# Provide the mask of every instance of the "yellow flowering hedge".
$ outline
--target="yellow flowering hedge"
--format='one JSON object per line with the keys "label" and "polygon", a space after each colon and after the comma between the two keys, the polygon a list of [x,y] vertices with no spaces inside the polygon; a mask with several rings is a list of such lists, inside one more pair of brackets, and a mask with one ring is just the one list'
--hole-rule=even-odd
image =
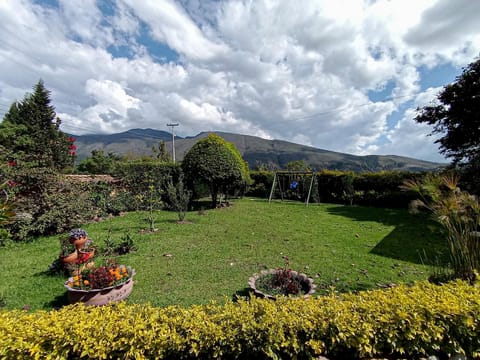
{"label": "yellow flowering hedge", "polygon": [[357,294],[332,295],[305,300],[281,299],[275,301],[258,299],[242,300],[235,303],[201,305],[184,308],[175,306],[158,308],[147,305],[128,305],[124,303],[102,307],[68,306],[56,311],[0,311],[0,359],[112,358],[139,359],[162,358],[174,359],[197,358],[306,358],[322,355],[333,358],[402,355],[412,357],[422,354],[444,354],[464,353],[471,357],[480,357],[480,288],[459,281],[440,286],[422,282],[411,287],[401,286],[386,290],[367,291]]}

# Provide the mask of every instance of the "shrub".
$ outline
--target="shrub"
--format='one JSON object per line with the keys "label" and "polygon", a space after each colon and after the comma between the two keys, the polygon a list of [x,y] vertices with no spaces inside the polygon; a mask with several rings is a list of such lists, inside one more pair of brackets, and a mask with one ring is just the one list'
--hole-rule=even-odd
{"label": "shrub", "polygon": [[18,188],[15,197],[15,210],[17,215],[14,222],[8,226],[14,239],[24,241],[34,236],[56,234],[78,226],[93,218],[95,214],[95,209],[89,197],[82,184],[75,184],[65,180],[61,175],[56,174],[53,170],[45,168],[36,168],[28,169],[24,168],[16,173],[15,182]]}
{"label": "shrub", "polygon": [[185,155],[182,163],[182,167],[188,186],[193,192],[194,197],[198,194],[195,190],[196,186],[200,184],[207,185],[209,188],[213,208],[216,207],[219,195],[225,195],[225,201],[228,194],[236,192],[244,192],[250,182],[248,166],[241,156],[235,145],[226,141],[218,135],[212,133],[206,137],[196,142],[192,147]]}
{"label": "shrub", "polygon": [[128,210],[150,210],[154,197],[159,208],[162,198],[165,193],[169,180],[177,182],[181,173],[181,169],[179,165],[169,163],[165,163],[154,160],[140,161],[134,161],[119,163],[116,168],[115,175],[120,181],[120,186],[124,191],[119,192],[117,198],[121,201],[127,203],[134,204],[136,208],[131,208]]}
{"label": "shrub", "polygon": [[476,197],[458,189],[458,179],[452,175],[437,176],[432,175],[426,177],[421,181],[406,181],[403,189],[416,192],[422,199],[413,202],[411,209],[415,211],[419,208],[425,208],[432,212],[434,218],[445,230],[449,248],[451,263],[455,276],[467,280],[473,281],[480,270],[480,203]]}
{"label": "shrub", "polygon": [[273,181],[274,176],[274,172],[264,171],[251,171],[250,176],[253,182],[253,183],[248,189],[246,195],[258,197],[268,198],[270,193]]}
{"label": "shrub", "polygon": [[403,285],[391,289],[362,292],[358,294],[333,295],[306,300],[282,298],[274,301],[253,298],[249,301],[228,302],[224,305],[211,304],[186,308],[177,307],[155,308],[149,305],[128,305],[124,303],[101,307],[86,307],[82,305],[73,305],[51,312],[0,311],[0,357],[4,359],[59,358],[117,358],[132,359],[167,358],[171,359],[252,358],[258,359],[327,357],[340,359],[379,356],[411,358],[427,355],[447,356],[458,353],[480,358],[480,288],[460,281],[440,286],[422,282],[410,287]]}
{"label": "shrub", "polygon": [[183,179],[183,175],[181,174],[175,186],[171,178],[168,182],[166,187],[167,203],[167,207],[172,209],[178,213],[179,221],[183,221],[186,213],[191,196],[191,192],[185,189]]}

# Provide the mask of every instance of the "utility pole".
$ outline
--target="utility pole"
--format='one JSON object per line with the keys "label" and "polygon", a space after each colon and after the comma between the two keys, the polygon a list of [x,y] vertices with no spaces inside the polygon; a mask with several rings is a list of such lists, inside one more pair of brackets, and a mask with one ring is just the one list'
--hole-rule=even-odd
{"label": "utility pole", "polygon": [[175,163],[175,141],[174,143],[175,136],[174,131],[174,127],[179,126],[179,123],[169,123],[168,122],[167,127],[171,127],[172,137],[172,155],[173,163]]}

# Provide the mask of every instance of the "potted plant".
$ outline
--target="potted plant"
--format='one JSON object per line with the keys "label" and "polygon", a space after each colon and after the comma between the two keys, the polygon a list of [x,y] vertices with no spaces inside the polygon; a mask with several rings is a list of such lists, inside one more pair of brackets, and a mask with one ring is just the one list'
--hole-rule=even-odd
{"label": "potted plant", "polygon": [[93,259],[95,253],[95,249],[93,245],[93,241],[89,239],[85,230],[81,229],[73,229],[69,234],[68,238],[62,238],[60,242],[61,242],[61,250],[59,258],[66,268],[70,265],[79,264],[84,264],[88,262]]}
{"label": "potted plant", "polygon": [[68,299],[70,303],[82,302],[86,305],[104,305],[109,303],[126,299],[131,293],[133,286],[133,277],[136,273],[130,266],[118,265],[115,260],[109,260],[105,265],[86,267],[78,271],[64,283],[64,287],[68,290]]}
{"label": "potted plant", "polygon": [[255,274],[249,278],[249,285],[255,295],[267,298],[274,299],[278,296],[308,297],[315,292],[316,285],[313,283],[313,279],[302,273],[293,270],[288,267],[290,263],[288,257],[284,255],[285,265],[283,268],[264,270],[257,274]]}

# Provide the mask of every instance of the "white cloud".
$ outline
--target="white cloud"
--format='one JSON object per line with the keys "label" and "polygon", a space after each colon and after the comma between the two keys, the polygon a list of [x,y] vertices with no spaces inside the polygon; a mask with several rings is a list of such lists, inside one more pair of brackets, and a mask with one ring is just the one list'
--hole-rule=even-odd
{"label": "white cloud", "polygon": [[386,137],[388,141],[385,145],[373,147],[369,149],[372,153],[381,154],[402,154],[413,158],[428,159],[432,161],[445,162],[445,158],[439,154],[439,149],[438,144],[434,144],[435,140],[439,138],[440,134],[431,135],[433,128],[426,124],[417,124],[414,120],[417,113],[415,109],[429,104],[443,88],[430,88],[417,95],[413,102],[412,107],[406,110],[402,119],[397,123],[395,127],[387,132]]}
{"label": "white cloud", "polygon": [[[471,61],[472,57],[478,55],[480,43],[480,23],[477,16],[480,12],[480,2],[476,1],[464,0],[451,1],[447,0],[440,0],[423,12],[419,23],[405,34],[405,40],[408,44],[412,45],[422,52],[433,53],[445,58],[449,58],[462,63],[466,61]],[[464,47],[458,47],[460,43]]]}
{"label": "white cloud", "polygon": [[226,51],[225,48],[205,37],[202,32],[183,10],[181,6],[170,0],[147,1],[121,0],[125,2],[140,19],[149,25],[153,37],[159,41],[167,44],[173,49],[189,58],[207,60],[220,53]]}
{"label": "white cloud", "polygon": [[64,22],[65,26],[68,30],[67,35],[70,35],[74,38],[78,38],[83,42],[85,42],[94,46],[107,46],[113,42],[112,29],[101,25],[103,17],[101,12],[97,7],[95,0],[59,0],[59,4]]}

